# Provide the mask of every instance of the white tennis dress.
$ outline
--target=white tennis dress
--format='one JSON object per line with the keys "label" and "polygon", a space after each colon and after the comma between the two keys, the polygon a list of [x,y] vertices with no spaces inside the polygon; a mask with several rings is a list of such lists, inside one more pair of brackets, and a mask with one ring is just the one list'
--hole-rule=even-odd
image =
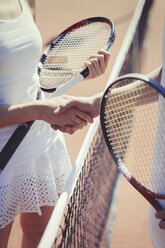
{"label": "white tennis dress", "polygon": [[[37,212],[41,214],[40,207],[45,205],[55,206],[57,199],[57,194],[61,192],[71,171],[71,165],[63,136],[59,131],[55,132],[46,122],[40,121],[36,121],[27,135],[3,171],[0,175],[0,228],[4,227],[13,220],[16,215],[23,212]],[[19,0],[22,7],[22,12],[20,16],[12,20],[0,20],[0,106],[7,104],[12,105],[35,100],[38,89],[38,77],[36,68],[42,47],[42,43],[40,34],[34,22],[30,11],[24,0]],[[0,129],[0,151],[2,149],[18,125],[16,125]]]}
{"label": "white tennis dress", "polygon": [[[158,131],[157,135],[156,144],[156,149],[160,149],[158,150],[161,151],[162,155],[159,159],[159,162],[156,158],[156,153],[153,155],[152,164],[153,171],[155,166],[158,171],[157,167],[159,167],[160,173],[160,178],[159,178],[161,182],[160,186],[157,182],[157,178],[155,178],[155,185],[154,185],[159,193],[165,194],[165,178],[161,178],[165,173],[164,174],[165,168],[165,160],[164,156],[165,142],[165,137],[162,141],[161,132],[160,134],[159,129],[165,128],[164,117],[164,115],[160,114],[159,119]],[[150,207],[149,214],[149,227],[150,237],[154,248],[165,248],[165,230],[161,230],[159,227],[159,220],[155,218],[155,211],[153,207]],[[164,88],[165,86],[165,21],[164,23],[163,42],[162,51],[163,63],[161,80],[161,84]],[[165,111],[164,106],[164,100],[162,103],[160,99],[159,105],[160,111],[162,113]],[[161,205],[165,210],[165,200],[160,200]],[[163,110],[160,109],[163,108]]]}

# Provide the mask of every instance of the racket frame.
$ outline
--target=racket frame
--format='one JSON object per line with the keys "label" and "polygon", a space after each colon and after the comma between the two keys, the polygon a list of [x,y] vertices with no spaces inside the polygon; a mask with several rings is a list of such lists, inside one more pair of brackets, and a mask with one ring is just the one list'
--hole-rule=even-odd
{"label": "racket frame", "polygon": [[139,183],[129,172],[122,161],[117,157],[113,148],[109,141],[104,123],[104,119],[105,105],[106,99],[111,87],[118,82],[125,79],[142,80],[149,85],[154,88],[165,98],[165,88],[156,81],[157,80],[152,79],[145,75],[136,73],[131,73],[129,74],[125,74],[124,76],[120,76],[107,87],[103,95],[100,108],[100,121],[102,130],[105,140],[106,143],[110,153],[116,165],[121,173],[130,183],[137,191],[143,195],[143,196],[154,208],[157,211],[163,210],[163,208],[157,199],[165,199],[165,195],[159,194],[157,194],[151,191]]}
{"label": "racket frame", "polygon": [[[69,32],[70,32],[75,29],[84,25],[91,24],[89,23],[103,22],[109,24],[109,25],[111,28],[111,33],[104,48],[102,48],[106,51],[108,51],[112,45],[114,41],[116,36],[116,32],[114,23],[109,19],[105,17],[90,17],[92,18],[85,19],[76,23],[72,25],[66,29],[53,40],[52,41],[48,46],[42,56],[38,64],[38,75],[40,76],[42,69],[44,63],[50,51],[58,41],[62,38]],[[86,68],[81,71],[80,74],[76,75],[75,78],[72,79],[66,83],[61,86],[58,87],[58,92],[60,89],[60,92],[55,94],[56,88],[52,88],[48,89],[41,86],[41,90],[50,93],[55,93],[51,96],[54,97],[60,95],[64,92],[68,90],[72,87],[78,82],[80,82],[88,76],[89,72],[89,70],[87,66]],[[73,84],[72,82],[73,80]],[[67,83],[67,87],[66,85]]]}

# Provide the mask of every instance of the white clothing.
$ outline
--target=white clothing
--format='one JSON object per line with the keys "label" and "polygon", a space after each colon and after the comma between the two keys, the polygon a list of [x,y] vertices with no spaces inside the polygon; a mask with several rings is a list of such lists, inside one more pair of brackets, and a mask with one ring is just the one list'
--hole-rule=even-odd
{"label": "white clothing", "polygon": [[151,241],[154,248],[165,248],[165,230],[160,229],[159,226],[159,221],[161,220],[156,219],[155,216],[155,211],[153,207],[150,207],[149,212],[148,224],[149,226],[149,232]]}
{"label": "white clothing", "polygon": [[[157,190],[157,192],[164,194],[165,192],[165,176],[164,178],[165,172],[165,160],[164,155],[165,143],[165,139],[162,140],[163,134],[159,132],[159,128],[164,131],[165,120],[164,119],[164,115],[161,114],[164,110],[165,112],[164,100],[159,99],[159,109],[162,108],[164,109],[159,111],[161,115],[160,115],[158,119],[159,120],[157,136],[156,141],[156,149],[162,150],[162,157],[156,158],[156,151],[155,153],[152,160],[152,168],[153,170],[156,165],[156,167],[158,166],[160,171],[160,175],[159,182],[161,181],[161,183],[160,184],[156,183],[156,177],[155,180],[152,181],[155,182],[155,186]],[[154,248],[165,248],[165,230],[160,230],[159,225],[160,220],[156,219],[155,216],[155,211],[153,207],[150,207],[149,214],[149,231],[151,240]],[[164,24],[163,41],[162,52],[163,58],[161,82],[161,85],[165,87],[165,22]],[[160,200],[161,205],[165,210],[165,200]],[[161,138],[161,143],[160,140],[160,136]],[[156,170],[158,170],[157,167]]]}
{"label": "white clothing", "polygon": [[[44,205],[55,206],[57,199],[57,194],[61,192],[70,173],[71,169],[71,165],[62,133],[53,131],[48,123],[41,121],[36,121],[19,147],[16,151],[4,170],[0,175],[0,228],[4,227],[13,220],[16,215],[23,212],[37,212],[41,215],[40,207]],[[38,77],[36,67],[41,52],[42,46],[41,36],[34,22],[30,11],[25,0],[20,0],[20,5],[22,8],[22,12],[20,16],[12,20],[0,20],[0,105],[8,104],[9,105],[27,102],[35,100],[38,92]],[[16,125],[0,129],[0,151],[2,149],[18,125]]]}

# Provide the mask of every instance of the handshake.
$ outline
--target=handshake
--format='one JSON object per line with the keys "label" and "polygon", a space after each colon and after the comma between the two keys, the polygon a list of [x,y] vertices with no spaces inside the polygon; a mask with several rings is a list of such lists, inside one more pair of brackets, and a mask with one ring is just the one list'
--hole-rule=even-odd
{"label": "handshake", "polygon": [[100,104],[102,93],[100,93],[90,97],[78,97],[66,95],[61,96],[47,100],[42,103],[43,104],[42,111],[45,111],[45,113],[42,113],[42,118],[44,115],[44,121],[48,122],[54,130],[59,130],[66,133],[71,134],[73,134],[76,130],[81,129],[87,125],[88,123],[92,123],[94,118],[98,116],[100,108]]}

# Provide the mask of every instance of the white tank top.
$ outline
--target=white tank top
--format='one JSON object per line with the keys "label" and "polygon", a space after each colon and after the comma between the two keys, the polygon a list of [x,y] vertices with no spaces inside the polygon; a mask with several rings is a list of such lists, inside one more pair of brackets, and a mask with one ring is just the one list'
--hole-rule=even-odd
{"label": "white tank top", "polygon": [[[22,12],[20,16],[11,20],[0,20],[0,34],[4,34],[0,36],[0,105],[8,104],[11,105],[35,100],[38,92],[38,81],[39,79],[37,73],[36,66],[38,62],[42,47],[42,42],[40,34],[33,20],[30,10],[24,0],[19,0],[22,7]],[[54,131],[51,130],[50,125],[42,121],[36,121],[27,135],[9,162],[8,167],[21,163],[22,160],[30,160],[43,153],[52,143],[56,135]],[[18,125],[14,125],[12,126],[0,129],[0,151],[2,149]],[[0,118],[4,118],[1,115]]]}
{"label": "white tank top", "polygon": [[0,20],[0,34],[2,34],[0,37],[0,95],[0,104],[11,104],[9,105],[30,101],[35,99],[37,90],[37,84],[38,78],[36,70],[36,66],[41,52],[42,46],[42,42],[40,34],[34,22],[30,11],[23,0],[19,0],[22,6],[22,12],[20,16],[12,20]]}

